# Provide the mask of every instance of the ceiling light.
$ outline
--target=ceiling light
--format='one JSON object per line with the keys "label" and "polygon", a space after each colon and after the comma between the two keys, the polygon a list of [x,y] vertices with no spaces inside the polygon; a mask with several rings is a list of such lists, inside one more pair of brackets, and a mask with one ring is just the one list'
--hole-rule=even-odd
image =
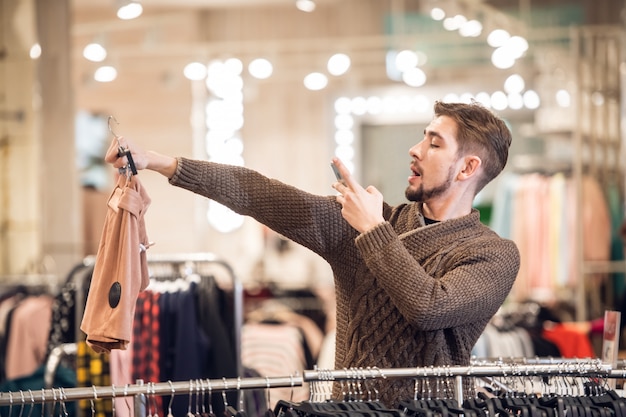
{"label": "ceiling light", "polygon": [[129,20],[134,19],[138,17],[142,14],[143,10],[141,3],[137,1],[130,1],[126,0],[119,3],[119,7],[117,13],[118,18],[125,20]]}
{"label": "ceiling light", "polygon": [[314,91],[322,90],[326,87],[328,83],[328,79],[324,74],[317,72],[313,72],[304,77],[304,84],[307,89]]}
{"label": "ceiling light", "polygon": [[514,110],[518,110],[522,108],[524,105],[524,103],[522,95],[518,93],[511,93],[513,94],[508,94],[507,99],[508,103],[508,107]]}
{"label": "ceiling light", "polygon": [[329,73],[335,76],[341,75],[347,72],[351,65],[351,61],[348,55],[341,53],[337,53],[331,57],[328,61],[327,66]]}
{"label": "ceiling light", "polygon": [[500,29],[494,29],[488,36],[487,41],[489,45],[495,48],[503,46],[510,37],[510,34],[506,30]]}
{"label": "ceiling light", "polygon": [[397,68],[401,73],[417,66],[418,62],[417,54],[413,51],[409,50],[402,50],[397,54],[395,62]]}
{"label": "ceiling light", "polygon": [[117,70],[112,66],[102,66],[97,69],[94,75],[94,79],[99,82],[111,82],[117,78]]}
{"label": "ceiling light", "polygon": [[454,31],[460,29],[462,25],[466,23],[468,19],[464,16],[459,14],[453,17],[449,17],[444,19],[443,21],[443,25],[446,30],[450,31]]}
{"label": "ceiling light", "polygon": [[311,0],[296,0],[296,6],[298,10],[309,13],[314,11],[316,7],[315,1]]}
{"label": "ceiling light", "polygon": [[557,91],[555,96],[557,104],[561,107],[570,107],[571,103],[571,97],[568,91],[563,89],[561,89]]}
{"label": "ceiling light", "polygon": [[29,52],[29,55],[31,59],[38,59],[41,55],[42,51],[41,47],[39,43],[35,43],[31,48]]}
{"label": "ceiling light", "polygon": [[412,87],[419,87],[425,84],[426,80],[426,75],[422,69],[415,67],[404,71],[402,77],[404,82],[408,85]]}
{"label": "ceiling light", "polygon": [[106,49],[99,43],[94,42],[85,46],[83,50],[83,56],[88,60],[94,62],[100,62],[104,61],[107,55]]}
{"label": "ceiling light", "polygon": [[495,49],[492,54],[491,59],[492,63],[496,68],[503,69],[511,68],[515,63],[515,58],[507,49],[503,47],[498,47],[500,48]]}
{"label": "ceiling light", "polygon": [[491,94],[491,104],[494,109],[499,111],[501,110],[505,110],[508,106],[508,99],[507,95],[503,92],[501,91],[497,91]]}
{"label": "ceiling light", "polygon": [[432,9],[430,13],[432,19],[435,20],[439,21],[444,19],[446,15],[444,10],[436,7]]}
{"label": "ceiling light", "polygon": [[512,74],[505,80],[504,85],[504,91],[509,94],[521,94],[525,87],[525,83],[523,77],[518,74]]}
{"label": "ceiling light", "polygon": [[273,66],[269,60],[262,58],[257,58],[251,62],[248,66],[248,70],[250,74],[255,78],[260,79],[267,79],[272,75],[273,71]]}
{"label": "ceiling light", "polygon": [[540,99],[538,94],[533,90],[527,90],[523,95],[524,104],[527,108],[532,109],[536,109],[539,107],[540,103]]}
{"label": "ceiling light", "polygon": [[482,25],[479,21],[475,20],[470,20],[460,25],[459,32],[461,36],[466,37],[477,37],[481,35],[483,29]]}
{"label": "ceiling light", "polygon": [[207,75],[207,66],[199,62],[193,62],[186,65],[183,72],[185,77],[190,80],[196,80],[194,81],[204,80]]}

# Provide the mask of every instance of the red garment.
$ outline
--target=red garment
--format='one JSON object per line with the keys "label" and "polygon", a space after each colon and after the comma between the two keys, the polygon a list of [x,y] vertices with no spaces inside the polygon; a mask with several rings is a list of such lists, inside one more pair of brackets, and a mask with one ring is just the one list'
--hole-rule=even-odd
{"label": "red garment", "polygon": [[[136,312],[133,323],[132,364],[132,376],[134,381],[141,380],[145,382],[160,382],[160,339],[159,335],[160,327],[160,322],[159,317],[160,311],[159,302],[160,294],[149,290],[139,294],[137,301]],[[160,396],[154,396],[151,401],[156,408],[160,410],[162,406],[162,401]]]}
{"label": "red garment", "polygon": [[144,220],[144,216],[151,200],[135,175],[128,178],[121,176],[108,201],[108,209],[98,250],[91,283],[81,326],[81,330],[87,334],[87,342],[97,353],[108,352],[113,349],[126,349],[131,338],[134,313],[138,294],[148,286],[149,278],[145,248],[149,247]]}
{"label": "red garment", "polygon": [[543,337],[547,340],[557,345],[562,357],[567,358],[595,358],[596,356],[588,336],[578,328],[570,326],[566,324],[556,324],[555,326],[548,329],[544,329],[543,333]]}
{"label": "red garment", "polygon": [[160,340],[159,336],[160,326],[159,315],[160,311],[159,304],[160,293],[151,291],[145,291],[138,296],[135,318],[133,325],[133,343],[132,348],[133,352],[132,373],[134,380],[143,380],[146,382],[159,382],[160,378],[159,360],[160,348]]}

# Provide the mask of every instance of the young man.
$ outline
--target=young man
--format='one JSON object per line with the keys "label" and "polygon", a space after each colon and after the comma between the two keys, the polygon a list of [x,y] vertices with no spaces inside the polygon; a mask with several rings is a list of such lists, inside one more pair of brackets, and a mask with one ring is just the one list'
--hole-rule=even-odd
{"label": "young man", "polygon": [[[137,168],[154,170],[166,176],[170,183],[219,202],[241,214],[250,216],[286,237],[307,247],[328,261],[334,272],[337,304],[335,369],[364,367],[395,368],[468,364],[472,348],[488,322],[507,297],[519,270],[519,253],[514,243],[501,238],[480,222],[478,212],[472,206],[475,195],[502,171],[507,161],[511,135],[503,121],[478,104],[438,103],[434,105],[435,116],[424,132],[423,139],[409,150],[411,160],[406,197],[411,202],[392,207],[384,203],[382,195],[373,187],[362,188],[338,159],[333,161],[345,179],[332,184],[339,196],[316,196],[269,178],[249,169],[202,161],[171,157],[130,146]],[[407,379],[377,379],[372,387],[378,391],[381,401],[389,405],[413,396],[414,382]],[[117,156],[117,144],[114,140],[106,156],[106,161],[119,168],[128,162]],[[337,385],[333,394],[342,394]]]}

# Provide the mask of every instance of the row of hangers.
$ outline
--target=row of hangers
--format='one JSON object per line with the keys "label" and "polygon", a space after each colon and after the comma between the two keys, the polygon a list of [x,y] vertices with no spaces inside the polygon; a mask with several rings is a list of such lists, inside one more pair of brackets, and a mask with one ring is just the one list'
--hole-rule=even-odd
{"label": "row of hangers", "polygon": [[[468,367],[458,366],[380,369],[376,368],[357,368],[338,370],[306,370],[303,374],[280,377],[223,378],[219,380],[173,381],[144,384],[133,384],[122,387],[105,387],[53,388],[35,392],[0,392],[0,406],[15,405],[24,406],[35,403],[64,403],[81,399],[92,400],[132,396],[138,398],[152,399],[158,396],[168,396],[189,395],[190,401],[208,395],[236,390],[240,394],[243,390],[254,389],[259,390],[275,388],[300,386],[305,382],[311,382],[311,399],[320,400],[307,402],[313,404],[332,403],[316,397],[316,383],[337,382],[342,384],[343,397],[340,405],[326,407],[353,408],[365,406],[371,408],[371,403],[378,403],[377,392],[368,385],[369,380],[375,378],[412,378],[416,380],[415,400],[431,401],[445,399],[447,404],[461,405],[468,399],[480,398],[464,392],[465,398],[460,397],[458,388],[466,378],[482,381],[485,395],[506,400],[506,405],[511,405],[513,400],[517,401],[538,398],[549,398],[553,397],[570,398],[611,394],[599,382],[614,378],[626,378],[626,369],[615,369],[597,360],[576,361],[542,363],[534,365],[515,363],[476,363]],[[442,384],[443,388],[425,389],[431,381]],[[432,392],[445,393],[446,398],[430,398]],[[422,389],[417,388],[417,381],[423,381]],[[535,389],[537,381],[543,386],[540,390]],[[573,384],[574,378],[585,383]],[[624,413],[611,417],[626,417]],[[549,416],[527,416],[523,417],[553,417]],[[350,407],[343,403],[353,403]],[[590,389],[595,386],[596,392]]]}

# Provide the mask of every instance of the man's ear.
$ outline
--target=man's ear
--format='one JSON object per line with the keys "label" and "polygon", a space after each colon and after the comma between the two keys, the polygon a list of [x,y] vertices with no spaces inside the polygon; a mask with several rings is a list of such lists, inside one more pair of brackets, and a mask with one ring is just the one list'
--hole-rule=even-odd
{"label": "man's ear", "polygon": [[477,175],[478,171],[482,164],[480,157],[473,155],[469,155],[464,157],[464,161],[460,171],[458,175],[459,180],[465,180]]}

